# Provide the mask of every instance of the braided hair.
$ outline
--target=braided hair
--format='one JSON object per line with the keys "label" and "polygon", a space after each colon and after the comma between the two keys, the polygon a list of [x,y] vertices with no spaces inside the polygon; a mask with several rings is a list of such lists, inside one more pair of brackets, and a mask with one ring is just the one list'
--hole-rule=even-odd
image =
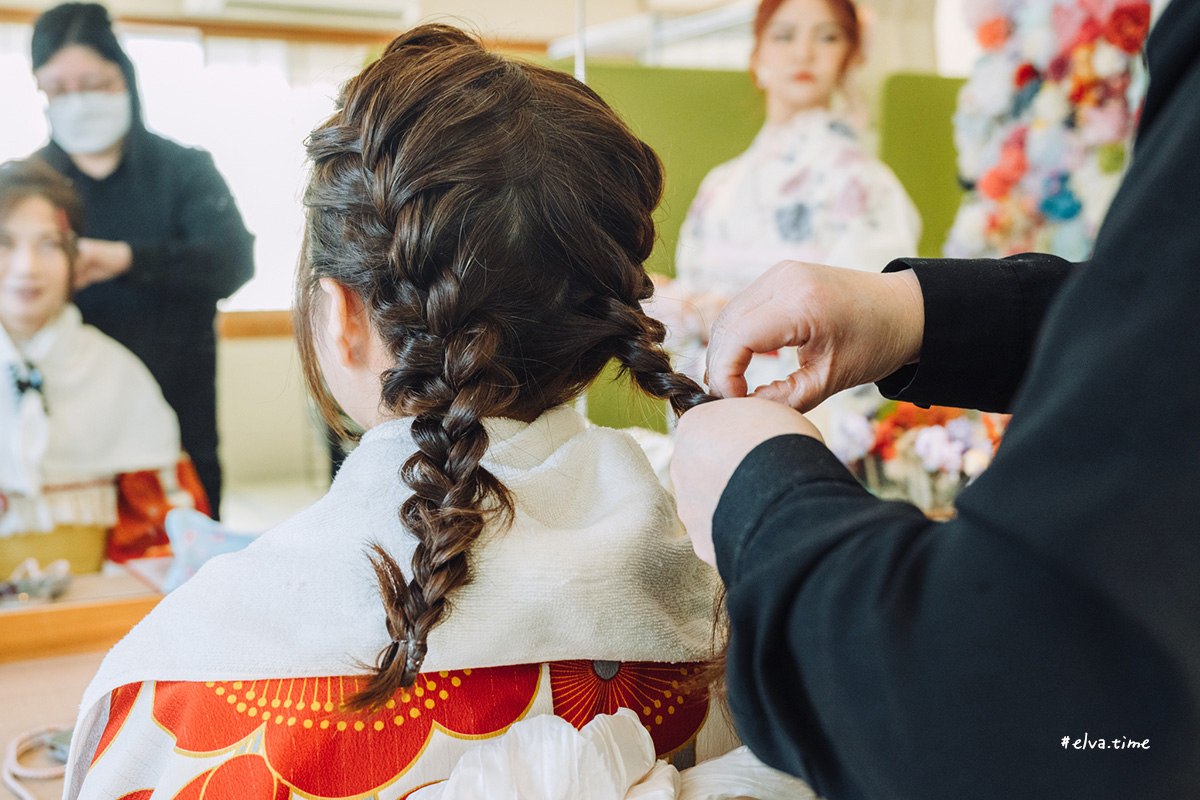
{"label": "braided hair", "polygon": [[527,422],[578,396],[614,358],[644,392],[669,401],[677,414],[709,398],[695,382],[674,372],[662,347],[665,328],[640,309],[654,287],[643,266],[656,238],[652,214],[662,195],[661,161],[593,91],[565,74],[490,53],[462,30],[428,24],[404,33],[390,43],[381,57],[345,85],[335,115],[312,132],[306,144],[313,168],[304,196],[307,227],[296,287],[295,326],[306,380],[327,421],[341,431],[341,417],[320,376],[313,343],[312,320],[320,279],[329,278],[357,294],[392,363],[381,375],[381,405],[393,416],[410,417],[415,450],[399,474],[412,493],[399,510],[400,522],[418,542],[407,574],[379,543],[370,549],[392,641],[380,652],[365,688],[348,703],[351,708],[375,707],[415,680],[425,655],[428,634],[448,613],[453,592],[470,580],[469,550],[488,523],[510,521],[514,504],[507,488],[480,463],[489,445],[484,417],[507,417]]}

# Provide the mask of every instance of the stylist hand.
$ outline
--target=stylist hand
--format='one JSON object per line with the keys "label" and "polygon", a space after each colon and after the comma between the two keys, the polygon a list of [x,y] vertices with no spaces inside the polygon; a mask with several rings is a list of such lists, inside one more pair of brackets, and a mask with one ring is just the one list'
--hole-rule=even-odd
{"label": "stylist hand", "polygon": [[699,405],[686,412],[679,420],[670,470],[672,482],[675,488],[679,516],[692,540],[693,547],[699,558],[716,567],[716,560],[712,537],[712,519],[722,493],[739,464],[750,451],[767,440],[784,434],[799,434],[811,436],[823,441],[817,428],[799,413],[781,404],[753,397],[724,400]]}
{"label": "stylist hand", "polygon": [[132,250],[126,242],[83,238],[78,241],[78,254],[74,270],[74,288],[78,290],[91,284],[114,278],[130,269],[132,262]]}
{"label": "stylist hand", "polygon": [[755,396],[783,403],[805,412],[839,391],[884,378],[901,367],[918,360],[924,326],[924,307],[920,285],[911,270],[884,274],[789,261],[777,263],[726,305],[714,324],[707,356],[707,380],[711,392],[719,397],[744,397],[748,390],[744,374],[753,354],[770,352],[786,346],[797,346],[800,368],[785,379],[755,390]]}

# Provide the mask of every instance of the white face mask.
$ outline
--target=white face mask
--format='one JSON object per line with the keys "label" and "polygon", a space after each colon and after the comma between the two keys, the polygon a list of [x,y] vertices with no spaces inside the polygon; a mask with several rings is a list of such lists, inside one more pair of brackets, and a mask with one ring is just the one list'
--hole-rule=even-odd
{"label": "white face mask", "polygon": [[67,153],[84,155],[102,152],[117,143],[129,130],[133,119],[130,98],[127,92],[78,92],[63,95],[50,100],[46,112],[51,128],[52,139]]}

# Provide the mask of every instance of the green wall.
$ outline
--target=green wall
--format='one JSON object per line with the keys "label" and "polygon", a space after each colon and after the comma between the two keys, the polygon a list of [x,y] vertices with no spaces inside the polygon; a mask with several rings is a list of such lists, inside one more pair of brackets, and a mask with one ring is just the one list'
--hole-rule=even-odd
{"label": "green wall", "polygon": [[957,157],[953,142],[952,117],[957,104],[957,95],[965,80],[921,74],[896,74],[889,77],[883,88],[879,118],[880,144],[879,156],[897,175],[920,212],[923,226],[917,254],[923,257],[939,257],[961,201],[963,191],[958,181]]}
{"label": "green wall", "polygon": [[[588,63],[587,81],[626,121],[635,133],[654,148],[664,163],[666,178],[665,198],[657,214],[659,241],[647,265],[651,271],[674,275],[673,257],[680,227],[702,179],[715,166],[745,151],[764,122],[763,99],[747,72],[663,68],[624,64]],[[938,257],[962,195],[957,180],[951,121],[961,80],[925,75],[892,75],[882,88],[879,121],[880,158],[894,170],[922,214],[923,232],[918,253],[928,257]],[[616,369],[609,369],[588,394],[589,416],[597,423],[617,427],[637,425],[665,431],[665,404],[646,398],[623,381],[615,381]],[[570,61],[554,65],[570,71]]]}
{"label": "green wall", "polygon": [[746,150],[765,119],[762,98],[748,73],[711,70],[687,70],[625,65],[588,64],[588,84],[622,116],[636,134],[654,148],[663,162],[667,178],[663,202],[656,216],[660,240],[647,266],[652,271],[673,275],[674,252],[680,228],[701,181],[711,169]]}
{"label": "green wall", "polygon": [[[761,126],[764,118],[762,99],[748,74],[740,72],[658,68],[620,64],[588,64],[587,83],[621,115],[636,134],[654,148],[663,162],[666,175],[664,199],[656,215],[659,240],[646,268],[653,271],[673,276],[675,247],[686,212],[704,176],[717,165],[745,151]],[[589,418],[599,424],[617,427],[636,425],[662,431],[666,429],[665,403],[647,397],[623,379],[617,380],[617,370],[612,365],[588,393]]]}

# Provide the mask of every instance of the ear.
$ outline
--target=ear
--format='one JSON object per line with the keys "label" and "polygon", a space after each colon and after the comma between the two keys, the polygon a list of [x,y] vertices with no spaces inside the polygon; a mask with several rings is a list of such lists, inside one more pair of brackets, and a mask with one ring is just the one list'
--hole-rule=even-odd
{"label": "ear", "polygon": [[364,367],[368,360],[370,330],[365,307],[360,297],[351,289],[329,278],[323,278],[318,282],[328,301],[328,312],[324,321],[329,336],[328,340],[333,344],[339,364],[348,367]]}

